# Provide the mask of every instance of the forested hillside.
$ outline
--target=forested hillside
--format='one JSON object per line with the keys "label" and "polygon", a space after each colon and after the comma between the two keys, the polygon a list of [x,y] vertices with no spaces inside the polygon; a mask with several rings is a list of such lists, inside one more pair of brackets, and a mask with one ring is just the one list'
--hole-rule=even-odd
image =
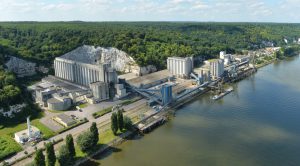
{"label": "forested hillside", "polygon": [[160,69],[165,67],[165,61],[168,56],[188,56],[192,55],[213,56],[217,55],[220,50],[226,50],[230,52],[234,52],[243,49],[255,49],[263,46],[263,42],[271,41],[278,46],[285,44],[283,39],[286,38],[290,41],[300,38],[300,24],[294,24],[232,23],[191,23],[175,22],[171,23],[163,22],[134,22],[130,23],[122,22],[87,23],[83,22],[56,22],[50,23],[22,22],[4,23],[0,23],[0,44],[9,48],[5,50],[16,51],[18,55],[47,65],[51,64],[54,57],[59,56],[81,45],[86,44],[107,47],[115,47],[126,52],[134,58],[139,65],[155,64]]}

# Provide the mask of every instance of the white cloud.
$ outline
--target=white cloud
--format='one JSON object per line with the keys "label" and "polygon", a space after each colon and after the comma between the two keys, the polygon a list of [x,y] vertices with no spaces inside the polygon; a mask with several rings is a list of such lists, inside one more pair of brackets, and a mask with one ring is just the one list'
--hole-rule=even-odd
{"label": "white cloud", "polygon": [[136,20],[141,21],[152,21],[156,20],[161,21],[177,21],[175,20],[184,21],[266,21],[289,22],[300,22],[300,15],[297,14],[300,9],[300,0],[275,0],[272,3],[268,0],[77,0],[71,1],[67,0],[63,0],[52,2],[49,0],[0,0],[0,8],[1,12],[0,17],[0,21],[35,20],[39,21],[42,20],[48,21],[49,20],[73,20],[96,21],[110,21],[108,20],[132,21]]}

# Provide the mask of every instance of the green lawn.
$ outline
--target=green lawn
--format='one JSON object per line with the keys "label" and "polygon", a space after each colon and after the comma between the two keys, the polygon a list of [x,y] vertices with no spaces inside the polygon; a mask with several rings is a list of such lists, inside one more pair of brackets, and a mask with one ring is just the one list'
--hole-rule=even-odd
{"label": "green lawn", "polygon": [[16,142],[13,139],[13,138],[7,135],[1,135],[0,138],[0,160],[3,160],[4,158],[14,154],[22,150],[21,146]]}
{"label": "green lawn", "polygon": [[92,115],[95,119],[100,117],[106,114],[111,112],[113,107],[109,107],[105,109],[104,109],[92,114]]}
{"label": "green lawn", "polygon": [[88,104],[86,103],[82,104],[79,105],[80,108],[84,108],[88,106]]}
{"label": "green lawn", "polygon": [[[15,153],[22,150],[21,146],[14,140],[14,133],[27,129],[27,125],[26,122],[23,122],[23,123],[15,125],[11,125],[11,124],[3,126],[4,127],[0,129],[0,160],[2,160],[4,158],[14,154]],[[47,139],[55,135],[55,132],[54,132],[44,125],[39,121],[41,119],[35,119],[31,121],[31,124],[39,129],[43,134],[43,138],[46,139]]]}
{"label": "green lawn", "polygon": [[[19,132],[17,131],[25,130],[27,128],[27,124],[26,123],[22,123],[22,124],[6,126],[2,129],[0,129],[0,135],[8,135],[12,137],[14,137],[14,133]],[[36,127],[43,133],[43,137],[46,139],[51,137],[55,135],[55,133],[47,127],[41,123],[40,124],[39,119],[34,119],[36,120],[31,121],[31,124]]]}
{"label": "green lawn", "polygon": [[46,126],[39,121],[39,119],[36,119],[32,121],[31,124],[39,129],[43,134],[43,138],[46,139],[47,139],[54,136],[55,134],[56,136],[55,132],[54,132],[51,130]]}
{"label": "green lawn", "polygon": [[103,132],[100,132],[99,135],[99,142],[97,143],[103,144],[107,144],[119,136],[115,136],[112,131],[113,130],[107,130]]}

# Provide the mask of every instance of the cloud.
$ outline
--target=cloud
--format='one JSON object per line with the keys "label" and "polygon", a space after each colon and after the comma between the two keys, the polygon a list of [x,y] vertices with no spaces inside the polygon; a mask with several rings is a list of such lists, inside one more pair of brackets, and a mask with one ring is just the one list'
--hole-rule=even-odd
{"label": "cloud", "polygon": [[30,20],[37,21],[43,21],[54,20],[61,21],[72,20],[95,21],[107,21],[111,20],[128,21],[186,21],[256,21],[295,22],[300,22],[300,17],[297,13],[300,9],[300,5],[299,0],[275,0],[270,3],[270,0],[71,0],[61,0],[57,1],[45,0],[0,0],[0,11],[1,9],[0,21],[26,21]]}

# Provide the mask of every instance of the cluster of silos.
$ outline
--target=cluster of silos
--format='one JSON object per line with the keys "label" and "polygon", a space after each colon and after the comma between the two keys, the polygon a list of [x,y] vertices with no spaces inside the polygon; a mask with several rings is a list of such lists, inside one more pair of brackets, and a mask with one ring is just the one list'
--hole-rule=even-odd
{"label": "cluster of silos", "polygon": [[221,77],[223,75],[224,71],[224,61],[221,59],[214,59],[216,60],[211,60],[210,63],[210,70],[212,78],[213,79],[217,79]]}
{"label": "cluster of silos", "polygon": [[95,65],[77,62],[74,61],[61,58],[56,58],[54,62],[55,76],[69,81],[74,82],[81,85],[87,86],[91,83],[100,81],[108,83],[113,82],[113,83],[117,83],[117,75],[116,70],[111,68],[110,64],[101,64]]}
{"label": "cluster of silos", "polygon": [[167,66],[168,72],[169,70],[171,74],[177,76],[175,77],[184,78],[189,78],[191,73],[193,69],[193,58],[191,57],[181,58],[183,57],[168,57],[167,62]]}

